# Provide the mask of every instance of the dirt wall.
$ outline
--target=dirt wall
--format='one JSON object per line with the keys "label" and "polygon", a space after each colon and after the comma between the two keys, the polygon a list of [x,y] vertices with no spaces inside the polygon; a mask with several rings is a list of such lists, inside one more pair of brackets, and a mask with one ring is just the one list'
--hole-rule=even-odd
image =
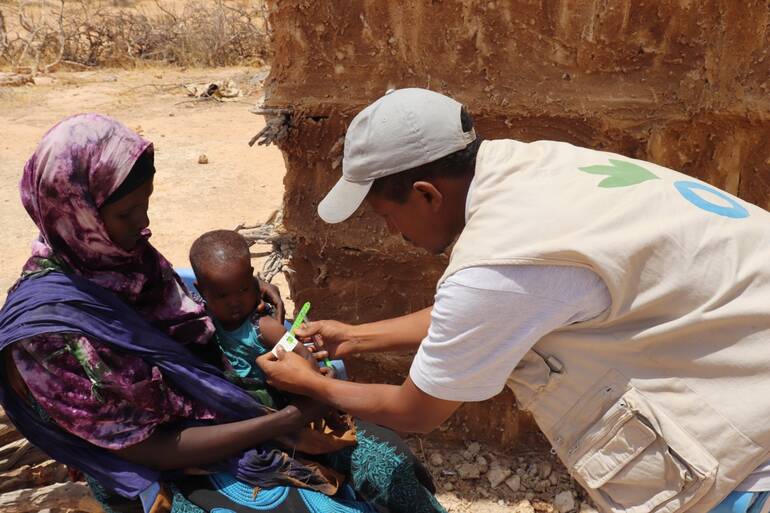
{"label": "dirt wall", "polygon": [[[340,139],[354,114],[390,87],[422,86],[452,95],[467,106],[485,138],[553,139],[616,152],[662,164],[696,176],[767,208],[770,204],[770,2],[755,0],[550,0],[473,1],[469,0],[350,0],[327,2],[272,0],[270,7],[274,55],[266,96],[266,106],[293,110],[289,137],[281,145],[287,165],[284,224],[297,238],[291,283],[296,301],[312,300],[315,316],[360,322],[407,312],[431,304],[435,282],[446,260],[427,255],[384,233],[382,224],[366,209],[342,225],[326,226],[314,212],[319,201],[339,176]],[[510,410],[511,398],[507,392],[490,403],[468,406],[454,424],[469,425],[469,435],[493,440],[505,432],[504,443],[530,442],[531,422]],[[410,358],[371,357],[350,363],[360,378],[402,380]],[[447,431],[455,436],[467,436],[462,428]]]}

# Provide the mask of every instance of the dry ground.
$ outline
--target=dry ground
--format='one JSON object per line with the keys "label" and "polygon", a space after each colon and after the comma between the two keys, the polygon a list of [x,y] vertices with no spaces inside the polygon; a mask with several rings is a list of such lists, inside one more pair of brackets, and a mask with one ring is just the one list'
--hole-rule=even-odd
{"label": "dry ground", "polygon": [[[217,228],[232,228],[242,222],[262,222],[280,205],[283,191],[284,164],[280,152],[274,147],[248,147],[247,142],[264,125],[262,117],[249,113],[249,107],[259,101],[259,83],[249,83],[260,70],[243,68],[183,70],[161,69],[134,71],[100,71],[56,74],[39,85],[0,89],[0,224],[3,228],[2,250],[0,254],[0,301],[16,277],[29,252],[29,243],[37,232],[19,202],[18,183],[25,162],[46,130],[63,117],[82,112],[99,112],[116,117],[155,143],[157,172],[155,190],[150,209],[152,243],[176,265],[187,266],[187,251],[192,241],[204,231]],[[218,80],[235,78],[240,88],[254,91],[239,102],[221,103],[215,101],[191,102],[180,84]],[[208,165],[197,164],[200,153],[208,155]]]}

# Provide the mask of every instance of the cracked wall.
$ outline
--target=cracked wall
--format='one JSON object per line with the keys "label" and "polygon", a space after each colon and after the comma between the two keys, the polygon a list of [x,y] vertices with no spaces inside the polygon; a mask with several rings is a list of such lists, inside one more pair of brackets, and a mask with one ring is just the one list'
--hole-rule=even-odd
{"label": "cracked wall", "polygon": [[[318,202],[340,176],[338,143],[353,115],[391,87],[424,86],[453,96],[467,105],[485,138],[553,139],[620,153],[666,165],[703,179],[766,208],[770,203],[770,2],[754,0],[512,0],[508,1],[434,0],[351,0],[324,2],[273,0],[270,7],[274,57],[266,94],[266,106],[293,109],[289,137],[281,145],[286,161],[285,225],[298,241],[292,264],[296,272],[289,281],[296,301],[313,301],[314,316],[359,322],[405,313],[430,304],[445,259],[427,255],[386,234],[383,225],[365,208],[342,225],[326,226],[315,213]],[[473,436],[506,444],[530,443],[531,422],[508,407],[512,397],[506,392],[489,403],[465,406],[444,436]],[[409,357],[389,356],[357,359],[349,364],[361,379],[401,381],[408,367]]]}

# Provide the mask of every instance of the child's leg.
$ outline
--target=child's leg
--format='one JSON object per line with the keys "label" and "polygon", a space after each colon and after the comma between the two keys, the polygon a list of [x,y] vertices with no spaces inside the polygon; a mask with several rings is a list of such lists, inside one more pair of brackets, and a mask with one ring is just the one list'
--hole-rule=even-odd
{"label": "child's leg", "polygon": [[358,442],[356,446],[344,449],[328,456],[328,463],[332,468],[349,476],[349,482],[358,494],[380,507],[385,507],[391,513],[446,513],[445,509],[439,504],[433,495],[435,488],[430,474],[402,440],[392,431],[376,425],[356,420]]}

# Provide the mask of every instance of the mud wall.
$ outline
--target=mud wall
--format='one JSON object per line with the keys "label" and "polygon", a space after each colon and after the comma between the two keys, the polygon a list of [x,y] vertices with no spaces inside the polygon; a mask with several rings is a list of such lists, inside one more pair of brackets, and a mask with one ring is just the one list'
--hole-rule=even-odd
{"label": "mud wall", "polygon": [[[291,285],[296,301],[312,300],[315,315],[360,323],[403,313],[431,304],[435,282],[446,260],[429,256],[386,234],[381,223],[365,209],[344,225],[326,226],[314,212],[319,201],[339,176],[340,139],[354,114],[390,87],[420,86],[452,95],[468,107],[485,138],[553,139],[616,152],[662,164],[696,176],[767,208],[770,204],[770,2],[755,0],[410,0],[344,0],[340,1],[272,0],[270,10],[275,53],[266,98],[267,107],[292,109],[289,137],[281,144],[287,165],[284,224],[297,238]],[[505,444],[530,442],[531,422],[513,412],[508,391],[487,404],[465,406],[447,434],[499,440]],[[409,357],[371,357],[349,363],[360,378],[399,381],[404,377]]]}

